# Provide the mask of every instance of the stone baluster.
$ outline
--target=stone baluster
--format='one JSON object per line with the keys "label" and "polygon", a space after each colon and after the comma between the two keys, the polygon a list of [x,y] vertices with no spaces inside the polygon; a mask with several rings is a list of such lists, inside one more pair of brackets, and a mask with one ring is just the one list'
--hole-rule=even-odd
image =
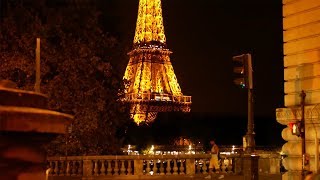
{"label": "stone baluster", "polygon": [[181,160],[180,162],[180,166],[179,171],[180,169],[180,174],[184,175],[185,174],[184,170],[185,172],[184,161],[185,160]]}
{"label": "stone baluster", "polygon": [[59,169],[58,165],[59,161],[54,161],[55,164],[54,169],[54,173],[53,171],[54,175],[58,175],[59,173]]}
{"label": "stone baluster", "polygon": [[177,163],[177,159],[173,159],[173,174],[176,175],[178,174],[178,168]]}
{"label": "stone baluster", "polygon": [[[220,159],[218,161],[218,165],[219,169],[215,171],[222,172],[222,168],[226,169],[224,164],[224,160]],[[225,171],[225,170],[224,169],[224,171]]]}
{"label": "stone baluster", "polygon": [[222,173],[226,173],[226,168],[228,164],[228,159],[224,158],[226,159],[221,160],[223,159],[220,160],[220,168]]}
{"label": "stone baluster", "polygon": [[60,164],[59,172],[59,176],[66,176],[66,163],[65,165],[66,162],[65,161],[61,161]]}
{"label": "stone baluster", "polygon": [[125,175],[126,174],[125,161],[126,160],[119,160],[120,164],[120,170],[119,174],[121,175]]}
{"label": "stone baluster", "polygon": [[71,176],[75,176],[77,172],[77,168],[76,161],[72,161],[68,162],[70,163],[70,174]]}
{"label": "stone baluster", "polygon": [[165,175],[165,173],[164,160],[162,159],[161,158],[159,167],[160,175]]}
{"label": "stone baluster", "polygon": [[54,161],[49,161],[49,166],[51,170],[50,171],[50,175],[54,175],[55,171],[54,173]]}
{"label": "stone baluster", "polygon": [[198,159],[196,165],[195,163],[195,168],[196,174],[201,174],[201,167],[199,163],[200,163]]}
{"label": "stone baluster", "polygon": [[48,175],[51,176],[53,172],[52,162],[49,161],[48,164],[49,168],[48,166],[49,170]]}
{"label": "stone baluster", "polygon": [[69,176],[70,174],[70,161],[66,161],[66,175]]}
{"label": "stone baluster", "polygon": [[47,175],[51,176],[52,174],[53,169],[52,168],[52,162],[50,161],[48,161],[48,168],[50,168],[49,173],[48,171],[49,174]]}
{"label": "stone baluster", "polygon": [[209,164],[207,164],[207,160],[205,158],[203,161],[202,170],[202,174],[208,174],[209,170]]}
{"label": "stone baluster", "polygon": [[233,158],[228,158],[228,162],[227,171],[228,173],[232,173],[233,164],[232,159]]}
{"label": "stone baluster", "polygon": [[112,175],[112,160],[105,161],[107,162],[107,175],[110,175],[108,176]]}
{"label": "stone baluster", "polygon": [[100,175],[105,175],[106,174],[105,161],[103,160],[101,160],[101,164]]}
{"label": "stone baluster", "polygon": [[50,166],[52,170],[51,171],[51,175],[54,176],[55,174],[55,161],[51,161]]}
{"label": "stone baluster", "polygon": [[70,175],[73,176],[77,174],[75,174],[76,172],[76,162],[74,161],[70,161],[70,166],[71,164],[70,171]]}
{"label": "stone baluster", "polygon": [[[157,159],[159,160],[154,160],[153,163],[153,169],[152,170],[154,174],[157,174],[159,172],[160,174],[160,168],[161,164],[160,166],[159,161],[161,160]],[[159,163],[159,167],[158,165]]]}
{"label": "stone baluster", "polygon": [[114,174],[115,175],[119,175],[119,160],[115,160]]}
{"label": "stone baluster", "polygon": [[82,170],[83,166],[82,165],[82,161],[78,161],[78,168],[77,175],[81,175],[80,176],[82,175]]}
{"label": "stone baluster", "polygon": [[127,167],[127,171],[126,175],[132,175],[132,168],[131,163],[132,161],[131,160],[127,160],[128,166]]}
{"label": "stone baluster", "polygon": [[169,162],[167,158],[166,160],[163,160],[164,173],[166,174],[170,174],[170,169],[171,171],[170,166],[170,160]]}
{"label": "stone baluster", "polygon": [[174,160],[172,159],[171,158],[168,162],[169,171],[168,169],[169,174],[172,174],[173,172],[173,166],[175,165],[172,165]]}
{"label": "stone baluster", "polygon": [[151,164],[151,160],[145,160],[146,162],[147,167],[146,168],[146,174],[149,175],[150,175],[151,167],[150,168]]}
{"label": "stone baluster", "polygon": [[98,160],[94,160],[93,163],[94,166],[93,173],[94,176],[98,176],[99,174],[98,164]]}
{"label": "stone baluster", "polygon": [[75,162],[77,162],[77,174],[78,176],[82,176],[82,161],[79,160]]}

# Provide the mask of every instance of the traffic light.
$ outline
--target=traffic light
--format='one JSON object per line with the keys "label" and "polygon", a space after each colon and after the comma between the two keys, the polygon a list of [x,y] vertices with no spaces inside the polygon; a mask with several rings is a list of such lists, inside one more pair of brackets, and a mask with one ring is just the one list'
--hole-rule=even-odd
{"label": "traffic light", "polygon": [[297,122],[290,122],[289,124],[289,128],[290,128],[293,135],[300,136],[301,134],[301,122],[299,121],[295,121]]}
{"label": "traffic light", "polygon": [[248,54],[237,55],[239,56],[233,56],[233,58],[232,59],[235,64],[233,71],[236,75],[237,76],[234,80],[234,83],[242,88],[245,88],[252,89],[253,85],[252,80],[252,69],[251,54],[247,53]]}

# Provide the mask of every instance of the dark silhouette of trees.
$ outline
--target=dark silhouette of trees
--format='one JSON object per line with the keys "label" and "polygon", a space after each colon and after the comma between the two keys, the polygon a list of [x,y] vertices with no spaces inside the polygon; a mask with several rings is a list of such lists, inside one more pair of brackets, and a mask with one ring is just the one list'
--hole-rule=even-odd
{"label": "dark silhouette of trees", "polygon": [[19,3],[9,7],[8,14],[1,20],[0,31],[0,79],[8,79],[16,82],[19,88],[33,90],[35,75],[35,54],[36,38],[41,37],[41,92],[48,95],[50,109],[75,115],[72,125],[72,131],[67,136],[63,135],[54,140],[47,148],[50,155],[63,154],[67,151],[68,155],[99,154],[115,154],[119,152],[127,126],[130,122],[128,107],[119,100],[123,94],[124,87],[121,74],[117,71],[116,57],[112,54],[120,48],[116,38],[101,29],[99,19],[101,14],[93,6],[89,9],[49,6],[43,1],[37,1],[37,6],[28,1],[27,5]]}

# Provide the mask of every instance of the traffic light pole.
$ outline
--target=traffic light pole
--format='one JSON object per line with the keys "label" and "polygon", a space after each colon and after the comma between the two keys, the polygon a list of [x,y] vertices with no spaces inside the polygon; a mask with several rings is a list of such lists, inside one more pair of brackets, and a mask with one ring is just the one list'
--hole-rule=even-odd
{"label": "traffic light pole", "polygon": [[254,123],[253,96],[253,75],[252,60],[251,55],[252,54],[249,53],[240,55],[236,56],[233,56],[233,61],[239,64],[235,68],[234,66],[234,71],[237,75],[241,75],[241,77],[236,78],[234,81],[235,84],[238,85],[243,88],[247,88],[248,92],[248,117],[247,128],[247,132],[245,136],[246,145],[245,150],[246,153],[249,154],[253,153],[255,148],[255,144],[254,135],[255,137],[254,128]]}
{"label": "traffic light pole", "polygon": [[234,72],[241,78],[237,77],[233,82],[243,88],[247,88],[248,92],[248,113],[247,132],[244,137],[245,141],[244,148],[245,148],[244,153],[242,157],[243,163],[243,170],[244,180],[258,180],[259,175],[258,170],[259,163],[258,162],[260,156],[254,153],[255,149],[255,144],[254,135],[255,137],[254,128],[254,121],[253,98],[253,74],[252,61],[251,54],[250,53],[239,55],[232,58],[234,62],[239,63],[234,68]]}
{"label": "traffic light pole", "polygon": [[254,124],[253,107],[253,89],[248,88],[248,116],[247,133],[247,145],[246,152],[250,154],[250,153],[254,152],[255,148],[255,142],[254,135],[255,137],[254,128]]}
{"label": "traffic light pole", "polygon": [[249,153],[253,153],[255,149],[255,142],[254,135],[255,137],[254,128],[254,119],[253,100],[253,74],[251,54],[246,54],[247,59],[247,65],[248,83],[248,114],[247,133],[247,145],[246,152]]}

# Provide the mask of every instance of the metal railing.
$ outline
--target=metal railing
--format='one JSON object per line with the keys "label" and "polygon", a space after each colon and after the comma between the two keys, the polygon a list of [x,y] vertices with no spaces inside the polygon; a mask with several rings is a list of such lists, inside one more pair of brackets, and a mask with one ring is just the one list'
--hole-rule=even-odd
{"label": "metal railing", "polygon": [[130,94],[125,94],[125,100],[130,101],[169,101],[183,103],[191,103],[191,96],[187,96],[181,95],[182,96],[162,93],[128,93]]}

